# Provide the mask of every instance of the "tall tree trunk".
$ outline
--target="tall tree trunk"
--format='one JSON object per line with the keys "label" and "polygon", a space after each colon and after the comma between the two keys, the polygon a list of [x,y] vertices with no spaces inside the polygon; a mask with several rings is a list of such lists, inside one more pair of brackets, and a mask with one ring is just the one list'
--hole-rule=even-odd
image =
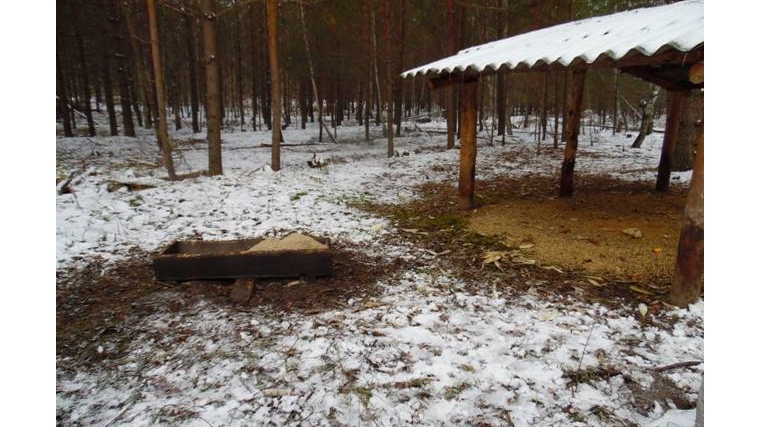
{"label": "tall tree trunk", "polygon": [[240,115],[240,124],[241,130],[244,130],[245,124],[244,98],[243,95],[243,74],[242,55],[241,38],[239,37],[235,37],[236,56],[236,73],[235,77],[237,84],[237,96],[236,98]]}
{"label": "tall tree trunk", "polygon": [[121,25],[123,13],[120,1],[103,0],[110,5],[111,17],[110,16],[111,28],[111,36],[112,44],[116,50],[114,54],[117,69],[122,120],[125,136],[136,137],[131,107],[130,81],[131,77],[126,60],[129,47],[125,39]]}
{"label": "tall tree trunk", "polygon": [[[363,61],[366,71],[364,88],[365,92],[364,125],[365,140],[370,141],[370,120],[373,103],[373,86],[372,77],[373,49],[372,36],[370,32],[371,25],[361,25],[363,44],[368,55],[365,61]],[[363,9],[364,14],[367,21],[373,19],[368,2],[365,2]]]}
{"label": "tall tree trunk", "polygon": [[662,147],[657,179],[656,186],[656,190],[663,192],[667,191],[669,186],[671,172],[679,124],[680,124],[684,93],[680,91],[668,91],[667,96],[667,115],[666,128]]}
{"label": "tall tree trunk", "polygon": [[[168,83],[168,104],[171,108],[173,114],[175,131],[182,129],[181,113],[181,90],[177,81],[177,79],[170,79]],[[168,70],[175,69],[174,65],[170,63],[166,66]],[[174,50],[173,46],[169,45],[168,50]],[[167,56],[166,59],[168,61],[173,57]]]}
{"label": "tall tree trunk", "polygon": [[393,100],[392,95],[393,91],[392,56],[393,42],[392,38],[391,21],[392,13],[390,0],[385,0],[384,7],[384,17],[386,48],[386,92],[387,112],[386,116],[387,134],[387,157],[393,157],[394,153],[393,130]]}
{"label": "tall tree trunk", "polygon": [[71,114],[69,104],[69,100],[66,89],[61,65],[60,64],[60,60],[58,54],[56,54],[56,59],[57,75],[56,86],[58,111],[63,123],[64,133],[64,137],[73,137],[73,134],[71,120]]}
{"label": "tall tree trunk", "polygon": [[[259,43],[257,42],[253,28],[249,28],[250,55],[252,75],[251,76],[251,96],[250,98],[252,106],[252,111],[251,122],[253,131],[257,131],[258,99],[257,95],[258,83],[258,69],[257,64],[259,63],[258,58],[258,49]],[[251,4],[248,10],[249,16],[249,22],[255,22],[254,6]]]}
{"label": "tall tree trunk", "polygon": [[79,61],[81,69],[82,86],[84,101],[82,107],[86,116],[88,127],[88,131],[90,136],[96,135],[91,109],[91,97],[89,75],[84,47],[84,44],[77,11],[75,7],[75,1],[70,1],[69,5],[71,13],[73,29],[78,52]]}
{"label": "tall tree trunk", "polygon": [[299,84],[299,110],[301,118],[301,130],[306,129],[307,117],[308,113],[307,104],[307,89],[308,85],[307,78],[302,78]]}
{"label": "tall tree trunk", "polygon": [[[511,121],[512,109],[512,103],[509,95],[505,95],[506,113],[506,133],[509,137],[513,135],[513,125]],[[510,88],[511,74],[506,74],[504,77],[505,83],[505,88],[509,94]],[[502,140],[502,145],[504,145],[505,139],[504,137]]]}
{"label": "tall tree trunk", "polygon": [[[446,148],[450,149],[454,148],[455,142],[455,135],[457,127],[456,114],[456,107],[455,86],[451,85],[445,89],[447,128],[447,143]],[[448,55],[454,55],[456,51],[455,14],[455,0],[447,0],[447,23],[446,50]]]}
{"label": "tall tree trunk", "polygon": [[159,46],[157,20],[155,4],[155,0],[146,0],[147,4],[150,33],[151,49],[155,83],[155,90],[157,102],[157,106],[158,120],[156,124],[156,134],[163,154],[163,158],[168,174],[170,180],[176,180],[176,176],[172,156],[172,149],[168,134],[168,129],[166,107],[166,96],[164,91],[163,74],[161,63],[161,56]]}
{"label": "tall tree trunk", "polygon": [[[148,127],[143,120],[138,100],[138,98],[145,99],[145,90],[138,90],[138,83],[134,81],[130,81],[129,89],[131,104],[131,108],[134,115],[137,119],[137,124],[139,127],[148,128]],[[138,71],[134,74],[143,76],[136,78],[142,82],[139,84],[144,84],[144,75]],[[147,110],[147,105],[145,109]]]}
{"label": "tall tree trunk", "polygon": [[263,62],[267,65],[263,68],[262,77],[263,87],[260,92],[260,100],[262,119],[268,130],[271,131],[272,127],[271,94],[272,90],[271,70],[268,55],[269,55],[268,48],[267,51],[263,52]]}
{"label": "tall tree trunk", "polygon": [[[505,77],[503,72],[498,72],[496,78],[496,106],[497,124],[497,135],[502,136],[504,135],[506,126],[506,98]],[[498,4],[499,10],[497,13],[497,39],[503,39],[505,35],[505,22],[503,9],[504,5],[504,0],[499,0]]]}
{"label": "tall tree trunk", "polygon": [[104,88],[104,94],[109,120],[110,132],[111,136],[118,136],[118,126],[114,102],[110,67],[109,54],[107,48],[104,48],[102,59],[102,67],[101,71]]}
{"label": "tall tree trunk", "polygon": [[191,109],[191,117],[192,129],[194,133],[200,132],[199,115],[199,98],[197,70],[198,64],[196,52],[196,46],[194,26],[195,19],[190,13],[184,16],[186,46],[188,57],[189,85]]}
{"label": "tall tree trunk", "polygon": [[554,73],[554,87],[553,85],[554,93],[554,118],[553,125],[554,123],[553,142],[553,148],[556,149],[559,147],[559,113],[562,108],[559,96],[559,74]]}
{"label": "tall tree trunk", "polygon": [[314,123],[314,96],[313,91],[310,85],[307,91],[307,108],[308,112],[309,120],[310,123]]}
{"label": "tall tree trunk", "polygon": [[267,19],[269,59],[271,74],[271,106],[272,128],[272,149],[271,166],[274,171],[280,171],[280,148],[281,126],[280,124],[281,106],[279,72],[277,38],[278,0],[267,0]]}
{"label": "tall tree trunk", "polygon": [[322,98],[320,98],[316,82],[309,41],[307,33],[305,20],[304,16],[302,0],[299,0],[299,15],[301,23],[305,50],[306,52],[309,69],[313,95],[318,102],[317,109],[317,115],[320,128],[320,143],[321,141],[321,133],[323,128],[334,143],[337,143],[336,137],[331,133],[328,127],[324,124],[323,115],[323,107]]}
{"label": "tall tree trunk", "polygon": [[542,73],[543,83],[543,94],[540,106],[540,114],[541,130],[542,134],[541,136],[541,140],[546,140],[548,116],[548,72]]}
{"label": "tall tree trunk", "polygon": [[213,0],[200,0],[200,5],[202,16],[202,28],[206,84],[206,109],[208,156],[208,171],[210,175],[219,175],[223,174],[221,143],[221,114],[220,91],[220,81],[216,39],[216,16]]}
{"label": "tall tree trunk", "polygon": [[640,101],[642,112],[641,123],[639,133],[631,148],[640,148],[642,145],[646,136],[651,134],[652,130],[654,115],[654,107],[659,94],[659,88],[653,85],[650,85],[651,92],[649,98]]}
{"label": "tall tree trunk", "polygon": [[485,129],[484,120],[484,116],[485,111],[484,104],[485,95],[484,97],[484,83],[483,79],[478,79],[478,86],[477,90],[478,94],[478,107],[477,105],[478,113],[477,118],[478,128],[478,132],[483,132]]}
{"label": "tall tree trunk", "polygon": [[382,101],[381,97],[382,91],[380,83],[379,73],[377,37],[376,22],[374,7],[373,3],[369,3],[370,11],[370,23],[372,44],[374,80],[376,91],[376,98],[374,101],[376,105],[375,126],[379,126],[381,122],[382,106]]}
{"label": "tall tree trunk", "polygon": [[150,111],[153,96],[146,81],[146,76],[150,77],[150,73],[146,68],[144,63],[142,50],[137,42],[137,37],[135,34],[134,25],[129,11],[125,10],[123,14],[131,47],[132,58],[136,68],[137,87],[139,90],[140,103],[144,111],[144,116],[141,115],[136,96],[132,97],[134,111],[138,118],[138,125],[142,126],[146,129],[152,127],[152,121]]}
{"label": "tall tree trunk", "polygon": [[358,99],[356,109],[356,113],[355,118],[359,126],[363,126],[363,111],[364,107],[363,103],[365,98],[365,91],[364,86],[362,81],[360,79],[359,83],[359,87],[357,93]]}
{"label": "tall tree trunk", "polygon": [[[563,92],[563,104],[568,102],[568,84],[569,80],[572,75],[572,71],[564,71]],[[567,125],[570,118],[568,115],[569,110],[563,108],[562,135],[562,140],[567,142],[566,138],[568,134]],[[568,4],[567,18],[567,22],[571,22],[573,19],[573,11],[572,13],[573,0],[567,0]],[[559,2],[557,6],[559,12]]]}
{"label": "tall tree trunk", "polygon": [[400,0],[397,20],[397,37],[395,41],[396,51],[397,57],[395,63],[396,68],[392,78],[395,82],[393,91],[394,107],[394,120],[396,127],[396,136],[401,136],[402,103],[403,101],[403,81],[400,76],[403,71],[403,63],[405,40],[405,26],[406,0]]}
{"label": "tall tree trunk", "polygon": [[620,72],[617,68],[613,70],[614,76],[614,92],[613,115],[613,125],[612,134],[615,135],[618,130],[618,120],[620,100],[619,79]]}
{"label": "tall tree trunk", "polygon": [[339,75],[336,77],[335,90],[335,126],[341,126],[344,118],[344,104],[343,93],[340,76]]}
{"label": "tall tree trunk", "polygon": [[372,69],[368,64],[367,69],[367,81],[365,85],[365,90],[366,94],[365,101],[364,120],[365,136],[365,140],[368,141],[370,140],[370,122],[373,102],[373,98]]}
{"label": "tall tree trunk", "polygon": [[95,95],[95,111],[99,113],[101,113],[101,101],[102,97],[101,90],[101,82],[97,74],[93,74],[95,75],[94,87]]}

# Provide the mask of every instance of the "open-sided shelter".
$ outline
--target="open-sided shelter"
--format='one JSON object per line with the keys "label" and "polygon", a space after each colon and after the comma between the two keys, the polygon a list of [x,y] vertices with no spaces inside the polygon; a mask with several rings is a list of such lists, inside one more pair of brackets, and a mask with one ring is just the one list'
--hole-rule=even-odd
{"label": "open-sided shelter", "polygon": [[[571,197],[573,192],[573,177],[585,80],[589,68],[615,68],[660,86],[668,91],[667,121],[656,186],[658,191],[667,191],[670,180],[671,168],[684,94],[691,89],[703,87],[704,31],[704,0],[687,0],[681,2],[655,7],[638,9],[571,22],[464,49],[455,55],[403,72],[402,77],[426,76],[431,90],[458,83],[462,85],[460,100],[461,127],[459,189],[459,204],[464,210],[472,207],[475,184],[477,93],[477,81],[482,76],[502,71],[531,71],[572,70],[572,91],[568,102],[565,129],[565,151],[560,180],[560,197]],[[702,135],[695,161],[690,190],[683,222],[678,258],[673,281],[672,300],[681,305],[698,299],[700,291],[698,285],[703,272],[703,139]]]}

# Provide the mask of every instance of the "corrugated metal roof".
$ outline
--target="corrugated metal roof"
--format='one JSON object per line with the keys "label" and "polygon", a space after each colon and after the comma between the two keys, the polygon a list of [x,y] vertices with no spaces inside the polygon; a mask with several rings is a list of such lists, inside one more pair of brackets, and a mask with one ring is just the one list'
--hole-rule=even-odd
{"label": "corrugated metal roof", "polygon": [[615,61],[634,53],[650,56],[663,51],[673,49],[682,52],[687,52],[704,44],[704,0],[688,0],[668,5],[638,9],[571,22],[464,49],[454,55],[401,73],[403,77],[422,75],[445,75],[454,73],[495,71],[503,67],[511,69],[558,65],[563,66],[575,65],[581,62],[589,64],[608,58]]}

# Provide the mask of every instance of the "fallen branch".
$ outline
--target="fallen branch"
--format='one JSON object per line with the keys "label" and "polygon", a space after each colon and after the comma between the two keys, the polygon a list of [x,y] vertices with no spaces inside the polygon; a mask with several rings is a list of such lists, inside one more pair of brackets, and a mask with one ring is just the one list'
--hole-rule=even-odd
{"label": "fallen branch", "polygon": [[122,188],[122,187],[126,187],[128,191],[137,191],[147,189],[155,188],[154,185],[145,184],[133,182],[110,181],[106,188],[108,192],[113,192],[118,190]]}
{"label": "fallen branch", "polygon": [[[280,146],[283,147],[288,147],[305,146],[309,146],[320,145],[322,144],[316,143],[304,143],[300,144],[292,143],[287,144],[281,143]],[[271,144],[267,143],[262,143],[261,142],[260,147],[271,147]]]}
{"label": "fallen branch", "polygon": [[414,125],[414,129],[415,129],[420,132],[425,134],[426,136],[430,136],[430,133],[426,130],[421,129],[415,121]]}
{"label": "fallen branch", "polygon": [[670,370],[679,368],[695,366],[703,363],[703,361],[688,361],[684,362],[680,362],[662,366],[653,368],[650,370],[657,372],[662,372]]}
{"label": "fallen branch", "polygon": [[[74,107],[69,101],[70,100],[65,100],[65,102],[68,108],[73,112],[85,119],[87,119],[86,115],[75,108]],[[93,123],[99,126],[103,126],[99,122],[94,119],[92,119]],[[56,95],[56,99],[60,99],[59,96]]]}
{"label": "fallen branch", "polygon": [[93,173],[96,169],[94,167],[90,167],[85,170],[80,169],[70,172],[67,178],[61,182],[57,183],[57,194],[68,194],[73,193],[71,186],[80,183],[84,177]]}
{"label": "fallen branch", "polygon": [[138,159],[132,158],[127,158],[126,161],[133,164],[146,166],[156,168],[160,166],[158,163],[150,162]]}
{"label": "fallen branch", "polygon": [[621,95],[620,97],[628,107],[629,107],[639,120],[641,119],[641,114],[638,109],[633,106],[626,98]]}

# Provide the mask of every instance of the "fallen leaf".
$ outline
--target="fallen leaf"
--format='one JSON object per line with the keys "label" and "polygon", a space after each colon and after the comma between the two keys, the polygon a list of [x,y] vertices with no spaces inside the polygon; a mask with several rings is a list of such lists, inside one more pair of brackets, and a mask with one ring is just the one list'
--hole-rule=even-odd
{"label": "fallen leaf", "polygon": [[520,245],[519,248],[520,250],[524,250],[529,249],[535,246],[534,244],[522,244],[524,245]]}
{"label": "fallen leaf", "polygon": [[670,304],[664,301],[658,300],[654,302],[658,302],[660,303],[664,306],[670,309],[679,309],[680,307],[673,305]]}
{"label": "fallen leaf", "polygon": [[601,282],[594,279],[596,278],[588,277],[587,278],[588,282],[592,285],[597,287],[601,287],[605,285],[601,283],[599,283]]}
{"label": "fallen leaf", "polygon": [[445,250],[441,252],[436,252],[432,250],[428,250],[426,249],[423,251],[433,256],[438,256],[445,255],[451,252],[450,250]]}
{"label": "fallen leaf", "polygon": [[629,287],[631,290],[645,295],[653,295],[653,293],[647,290],[637,286],[633,286],[633,285]]}
{"label": "fallen leaf", "polygon": [[656,247],[652,249],[652,251],[653,253],[658,255],[662,252],[662,248]]}
{"label": "fallen leaf", "polygon": [[504,258],[506,254],[506,252],[502,251],[488,251],[484,253],[483,258],[483,265],[485,266],[486,264],[495,263]]}
{"label": "fallen leaf", "polygon": [[269,388],[271,389],[266,389],[262,390],[262,394],[267,397],[280,397],[287,396],[291,395],[292,391],[292,389],[284,388]]}
{"label": "fallen leaf", "polygon": [[512,262],[516,264],[527,265],[532,265],[536,264],[536,261],[532,259],[529,259],[518,256],[511,258]]}
{"label": "fallen leaf", "polygon": [[538,316],[539,320],[542,321],[547,321],[552,319],[556,317],[559,313],[557,310],[551,309],[552,310],[541,311]]}
{"label": "fallen leaf", "polygon": [[638,310],[642,317],[645,317],[648,311],[648,308],[646,304],[642,303],[641,302],[638,306]]}
{"label": "fallen leaf", "polygon": [[634,238],[641,238],[642,236],[642,232],[637,228],[628,228],[621,231],[623,232],[623,233],[630,236]]}

